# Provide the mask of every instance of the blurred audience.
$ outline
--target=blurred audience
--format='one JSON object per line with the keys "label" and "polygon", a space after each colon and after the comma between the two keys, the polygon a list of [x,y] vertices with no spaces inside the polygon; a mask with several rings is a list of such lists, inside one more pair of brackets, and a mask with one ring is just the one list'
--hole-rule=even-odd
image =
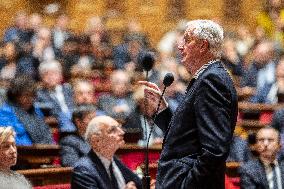
{"label": "blurred audience", "polygon": [[[163,140],[163,133],[161,129],[153,123],[152,118],[147,117],[146,111],[147,109],[147,104],[145,104],[144,97],[144,89],[143,87],[139,87],[134,91],[133,96],[136,105],[134,111],[126,118],[125,122],[122,127],[126,130],[125,131],[129,138],[125,138],[126,142],[136,143],[141,146],[146,146],[147,139],[149,135],[151,129],[153,126],[153,134],[152,132],[151,137],[149,140],[149,145],[154,144],[161,144]],[[129,140],[131,141],[126,141]]]}
{"label": "blurred audience", "polygon": [[8,102],[4,104],[0,107],[0,125],[5,126],[12,126],[16,132],[16,144],[19,145],[45,144],[52,144],[53,140],[51,132],[49,126],[45,123],[43,114],[40,109],[33,105],[36,97],[36,86],[34,81],[30,78],[26,76],[19,76],[12,81],[10,86],[7,92],[7,96]]}
{"label": "blurred audience", "polygon": [[275,59],[275,51],[273,43],[270,41],[263,41],[257,45],[253,51],[253,60],[249,65],[248,69],[246,70],[245,71],[242,79],[242,86],[251,87],[258,89],[262,88],[265,84],[270,84],[274,82],[275,80],[275,70],[277,62]]}
{"label": "blurred audience", "polygon": [[70,18],[65,14],[60,14],[56,19],[56,21],[51,33],[52,39],[52,43],[57,52],[60,53],[61,50],[63,46],[65,41],[72,35],[68,27],[69,27]]}
{"label": "blurred audience", "polygon": [[20,11],[16,13],[14,18],[14,22],[13,26],[9,27],[4,33],[3,40],[5,43],[8,42],[14,42],[18,43],[23,44],[30,41],[30,36],[28,30],[28,20],[27,13],[23,11]]}
{"label": "blurred audience", "polygon": [[37,94],[37,102],[46,106],[46,107],[50,107],[50,114],[56,117],[59,123],[60,132],[71,132],[75,130],[75,127],[71,121],[71,117],[72,113],[74,107],[73,92],[72,86],[68,83],[63,83],[63,79],[62,68],[61,64],[55,60],[50,61],[42,62],[39,67],[39,73],[41,78],[42,84],[41,88],[38,89]]}
{"label": "blurred audience", "polygon": [[250,100],[251,102],[256,103],[263,103],[272,104],[283,103],[284,101],[284,56],[279,62],[277,66],[276,67],[275,78],[276,78],[275,82],[271,83],[265,83],[263,87],[258,89],[257,90],[256,94]]}
{"label": "blurred audience", "polygon": [[33,56],[37,58],[40,62],[49,61],[56,59],[56,55],[57,55],[52,44],[51,32],[49,28],[45,27],[40,27],[36,35],[36,39],[34,43],[33,54]]}
{"label": "blurred audience", "polygon": [[103,111],[108,115],[116,119],[118,119],[122,121],[126,119],[127,116],[133,111],[134,107],[134,102],[131,95],[132,85],[131,87],[130,79],[128,75],[125,71],[121,70],[114,70],[110,77],[111,88],[111,92],[108,94],[104,94],[99,97],[98,102],[98,108]]}

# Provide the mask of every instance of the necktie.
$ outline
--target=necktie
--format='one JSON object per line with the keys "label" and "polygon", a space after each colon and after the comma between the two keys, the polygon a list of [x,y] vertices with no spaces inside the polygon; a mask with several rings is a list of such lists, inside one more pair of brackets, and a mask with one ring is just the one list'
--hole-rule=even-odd
{"label": "necktie", "polygon": [[273,189],[278,189],[277,175],[276,172],[275,164],[273,163],[271,163],[271,166],[273,175],[272,179],[273,177]]}
{"label": "necktie", "polygon": [[110,175],[111,182],[112,188],[113,189],[119,189],[118,186],[118,185],[117,181],[113,172],[113,169],[112,162],[109,167]]}

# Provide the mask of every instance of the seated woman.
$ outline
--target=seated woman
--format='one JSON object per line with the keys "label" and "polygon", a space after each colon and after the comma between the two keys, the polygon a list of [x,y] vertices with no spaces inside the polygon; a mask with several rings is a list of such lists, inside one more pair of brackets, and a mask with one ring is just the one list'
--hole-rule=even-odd
{"label": "seated woman", "polygon": [[30,78],[26,76],[20,76],[12,81],[7,93],[8,102],[4,103],[0,109],[0,125],[4,126],[12,126],[16,132],[16,144],[19,145],[45,144],[52,144],[53,142],[52,135],[49,126],[44,122],[43,115],[39,108],[34,107],[33,104],[35,98],[35,94],[36,90],[34,81]]}
{"label": "seated woman", "polygon": [[4,189],[19,189],[17,188],[26,189],[30,189],[32,188],[29,182],[29,181],[26,180],[24,176],[16,172],[10,170],[11,166],[15,165],[17,160],[17,151],[15,141],[15,133],[12,127],[0,127],[0,155],[1,159],[0,164],[0,178],[1,188]]}

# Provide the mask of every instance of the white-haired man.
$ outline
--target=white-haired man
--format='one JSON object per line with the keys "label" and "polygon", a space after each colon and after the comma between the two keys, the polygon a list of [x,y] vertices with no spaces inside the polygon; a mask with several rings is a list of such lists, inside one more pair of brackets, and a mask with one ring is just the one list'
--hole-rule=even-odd
{"label": "white-haired man", "polygon": [[75,127],[71,121],[71,116],[74,108],[73,91],[72,86],[68,83],[62,83],[64,79],[63,77],[61,64],[55,60],[50,60],[41,63],[38,68],[42,83],[42,87],[37,91],[37,102],[43,105],[47,108],[50,108],[50,114],[54,116],[58,119],[60,130],[62,132],[71,132],[75,131]]}
{"label": "white-haired man", "polygon": [[75,165],[71,181],[71,188],[74,189],[136,189],[142,188],[142,184],[140,178],[136,175],[118,160],[114,155],[118,148],[124,145],[124,138],[123,140],[124,132],[122,129],[120,124],[112,118],[108,116],[98,116],[93,118],[88,125],[85,135],[85,138],[88,142],[92,148],[87,156],[80,158],[78,162]]}
{"label": "white-haired man", "polygon": [[[156,189],[167,188],[177,188],[182,189],[186,188],[203,189],[224,189],[225,162],[228,154],[236,122],[237,114],[237,96],[233,82],[221,62],[220,58],[223,40],[223,29],[215,22],[208,20],[196,20],[188,22],[182,42],[178,46],[182,56],[182,63],[193,76],[187,88],[185,96],[173,114],[163,100],[161,111],[154,121],[165,133],[162,152],[159,161],[156,185]],[[148,111],[149,116],[153,116],[159,100],[161,92],[157,85],[142,80],[140,83],[146,85],[145,94],[146,101],[153,106],[149,106]]]}

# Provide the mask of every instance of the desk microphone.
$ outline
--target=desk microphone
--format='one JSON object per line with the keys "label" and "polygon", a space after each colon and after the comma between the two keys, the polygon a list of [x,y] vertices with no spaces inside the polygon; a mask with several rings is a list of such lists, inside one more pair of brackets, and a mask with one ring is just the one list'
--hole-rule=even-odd
{"label": "desk microphone", "polygon": [[[153,124],[150,129],[149,135],[147,139],[146,148],[146,155],[145,172],[144,180],[146,187],[143,189],[150,189],[150,181],[151,179],[149,173],[149,143],[152,132],[153,132],[154,124]],[[163,99],[166,88],[170,86],[173,82],[174,81],[174,77],[172,73],[167,73],[164,78],[163,81],[164,87],[161,95],[159,101],[157,108],[152,118],[153,118],[153,122],[154,122],[159,111],[162,100]]]}

